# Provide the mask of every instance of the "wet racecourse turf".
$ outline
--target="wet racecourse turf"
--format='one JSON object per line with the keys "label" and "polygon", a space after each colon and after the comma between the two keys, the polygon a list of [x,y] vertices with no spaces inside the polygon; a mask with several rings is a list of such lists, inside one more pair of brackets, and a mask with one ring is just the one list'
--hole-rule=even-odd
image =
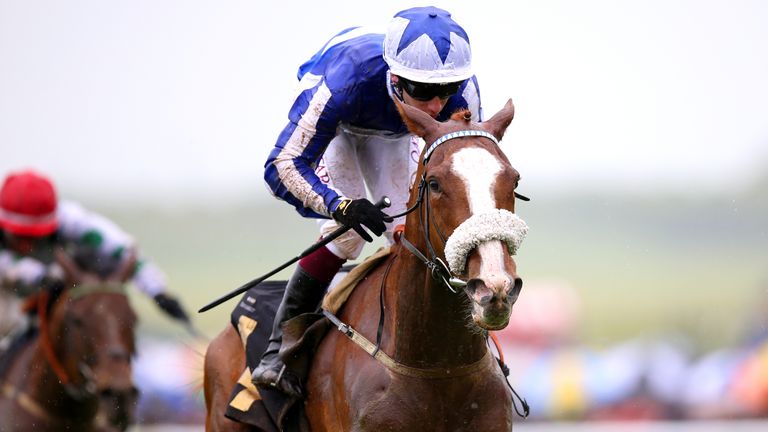
{"label": "wet racecourse turf", "polygon": [[[562,423],[544,422],[534,422],[516,421],[514,428],[514,432],[759,432],[768,431],[768,419],[764,420],[744,421],[680,422],[635,422],[631,423],[607,422]],[[168,426],[139,427],[133,428],[128,432],[195,432],[204,430],[203,426]]]}

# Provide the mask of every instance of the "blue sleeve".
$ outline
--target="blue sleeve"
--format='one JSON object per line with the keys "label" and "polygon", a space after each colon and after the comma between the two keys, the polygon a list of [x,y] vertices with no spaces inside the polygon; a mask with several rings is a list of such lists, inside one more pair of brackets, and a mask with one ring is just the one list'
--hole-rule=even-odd
{"label": "blue sleeve", "polygon": [[350,121],[352,114],[358,111],[355,92],[354,81],[354,64],[350,61],[340,61],[327,68],[324,77],[308,73],[303,76],[300,85],[307,86],[314,84],[311,88],[302,91],[289,112],[289,122],[280,134],[276,143],[265,165],[265,181],[274,195],[294,206],[301,215],[307,217],[328,217],[338,203],[339,195],[323,183],[314,171],[319,160],[336,133],[339,122]]}

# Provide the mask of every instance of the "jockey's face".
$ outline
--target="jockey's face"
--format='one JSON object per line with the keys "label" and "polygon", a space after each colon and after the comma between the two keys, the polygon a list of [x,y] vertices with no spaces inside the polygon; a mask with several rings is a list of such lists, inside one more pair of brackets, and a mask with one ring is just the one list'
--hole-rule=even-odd
{"label": "jockey's face", "polygon": [[403,98],[406,104],[413,106],[430,115],[431,117],[436,118],[442,110],[447,102],[447,98],[443,99],[436,97],[428,101],[423,101],[417,100],[411,97],[407,92],[403,92]]}
{"label": "jockey's face", "polygon": [[3,235],[5,240],[5,244],[7,248],[16,253],[23,256],[27,256],[31,255],[41,246],[46,243],[50,236],[39,237],[33,236],[16,235],[7,231],[3,231]]}
{"label": "jockey's face", "polygon": [[402,90],[401,94],[405,103],[415,107],[435,118],[442,110],[445,106],[449,98],[457,92],[462,83],[460,82],[441,84],[427,84],[414,82],[398,76],[392,75],[392,81]]}

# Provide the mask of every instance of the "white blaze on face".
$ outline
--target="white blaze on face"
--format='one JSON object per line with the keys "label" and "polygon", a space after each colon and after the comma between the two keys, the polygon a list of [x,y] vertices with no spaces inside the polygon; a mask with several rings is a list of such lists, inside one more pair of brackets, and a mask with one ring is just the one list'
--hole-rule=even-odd
{"label": "white blaze on face", "polygon": [[[484,149],[472,147],[460,150],[453,155],[452,172],[460,178],[464,183],[471,215],[488,212],[497,208],[493,191],[496,180],[502,170],[502,166],[496,157]],[[477,249],[481,258],[481,266],[480,273],[494,279],[506,276],[503,258],[505,253],[504,246],[501,241],[490,241],[479,245]]]}
{"label": "white blaze on face", "polygon": [[495,198],[493,192],[494,185],[497,177],[503,169],[497,158],[484,149],[472,147],[460,150],[453,155],[452,168],[453,173],[463,180],[469,201],[470,215],[486,212],[496,209]]}

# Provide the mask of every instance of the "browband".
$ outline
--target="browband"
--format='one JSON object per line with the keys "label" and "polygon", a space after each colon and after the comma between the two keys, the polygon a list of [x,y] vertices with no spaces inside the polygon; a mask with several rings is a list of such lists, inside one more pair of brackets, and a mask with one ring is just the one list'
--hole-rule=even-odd
{"label": "browband", "polygon": [[477,130],[463,130],[454,132],[442,136],[433,142],[426,151],[423,160],[423,164],[426,165],[433,151],[441,144],[452,139],[464,137],[477,136],[488,138],[497,145],[499,145],[499,143],[495,136],[485,131]]}

